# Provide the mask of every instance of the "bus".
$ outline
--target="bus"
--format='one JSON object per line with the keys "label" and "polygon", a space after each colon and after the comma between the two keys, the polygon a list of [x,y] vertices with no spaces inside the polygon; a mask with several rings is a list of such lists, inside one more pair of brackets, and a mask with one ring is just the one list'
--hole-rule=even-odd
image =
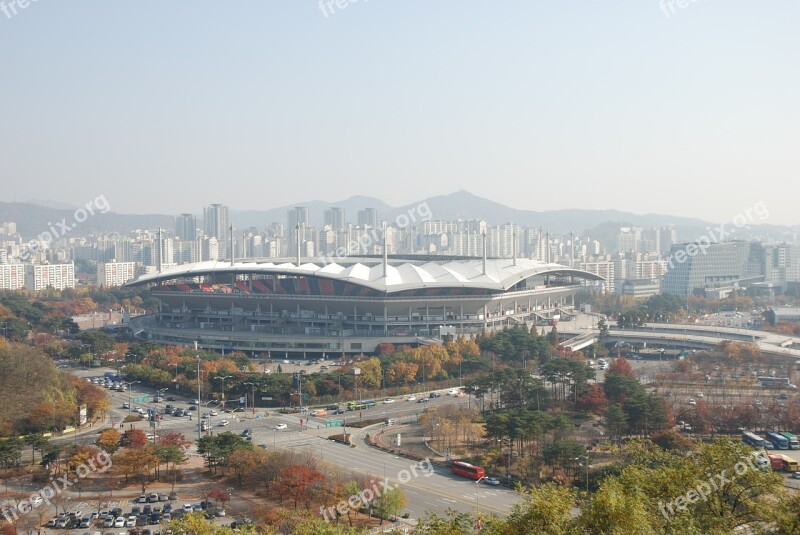
{"label": "bus", "polygon": [[748,445],[752,446],[756,448],[765,448],[765,439],[753,433],[744,431],[742,434],[742,442]]}
{"label": "bus", "polygon": [[800,449],[800,442],[797,437],[793,434],[789,432],[781,432],[780,434],[784,436],[789,442],[789,449]]}
{"label": "bus", "polygon": [[476,480],[476,481],[487,476],[484,468],[460,461],[454,461],[451,469],[451,473]]}
{"label": "bus", "polygon": [[785,455],[780,455],[782,462],[782,471],[793,473],[799,470],[797,461]]}
{"label": "bus", "polygon": [[772,469],[778,471],[783,470],[783,456],[779,454],[768,454],[767,456],[769,460]]}
{"label": "bus", "polygon": [[766,433],[766,438],[772,445],[774,449],[785,450],[789,449],[789,442],[786,437],[778,433],[770,431]]}
{"label": "bus", "polygon": [[359,402],[354,401],[348,402],[347,411],[353,411],[365,409],[372,408],[377,406],[377,402],[374,400],[367,400]]}

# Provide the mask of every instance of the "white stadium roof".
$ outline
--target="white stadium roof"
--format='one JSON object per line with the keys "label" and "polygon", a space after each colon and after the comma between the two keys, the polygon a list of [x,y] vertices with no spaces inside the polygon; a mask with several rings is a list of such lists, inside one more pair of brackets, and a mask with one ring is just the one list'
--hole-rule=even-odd
{"label": "white stadium roof", "polygon": [[157,273],[147,274],[127,283],[126,286],[136,286],[173,280],[212,275],[237,274],[307,276],[343,281],[388,293],[413,289],[462,287],[502,291],[508,290],[524,279],[539,275],[553,275],[574,276],[591,280],[604,280],[599,275],[557,264],[524,259],[486,259],[486,273],[483,273],[483,259],[432,261],[421,263],[404,262],[396,265],[388,264],[384,278],[384,266],[378,258],[368,263],[357,262],[347,265],[333,263],[325,265],[302,262],[299,266],[293,263],[251,262],[222,262],[212,261],[174,266]]}

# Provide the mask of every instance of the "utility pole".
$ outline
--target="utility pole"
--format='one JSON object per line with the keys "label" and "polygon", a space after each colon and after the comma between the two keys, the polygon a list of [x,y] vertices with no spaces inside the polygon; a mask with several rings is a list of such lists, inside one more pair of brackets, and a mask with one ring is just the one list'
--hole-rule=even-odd
{"label": "utility pole", "polygon": [[200,416],[201,385],[200,376],[200,365],[201,359],[198,353],[196,357],[197,361],[197,386],[198,416],[197,430],[198,434],[198,442],[202,437],[202,432],[201,425],[202,419]]}

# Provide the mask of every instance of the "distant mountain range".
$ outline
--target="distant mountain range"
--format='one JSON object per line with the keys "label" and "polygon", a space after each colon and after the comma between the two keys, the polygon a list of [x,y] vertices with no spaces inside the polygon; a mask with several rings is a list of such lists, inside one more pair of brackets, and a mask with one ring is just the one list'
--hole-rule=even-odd
{"label": "distant mountain range", "polygon": [[[263,228],[273,222],[287,223],[287,211],[296,206],[305,206],[308,210],[311,224],[321,229],[325,210],[334,207],[344,208],[347,221],[356,222],[358,209],[373,208],[377,210],[379,221],[404,221],[403,215],[408,216],[412,224],[429,214],[432,219],[456,220],[461,219],[485,219],[491,226],[512,223],[523,226],[538,227],[552,235],[562,235],[573,232],[582,237],[591,237],[610,247],[615,245],[619,227],[650,227],[671,226],[677,229],[680,240],[694,240],[704,235],[715,223],[698,219],[659,214],[637,214],[615,210],[595,210],[569,209],[545,211],[521,210],[509,207],[464,191],[459,191],[450,194],[432,197],[400,207],[393,207],[378,199],[364,196],[354,196],[340,202],[314,201],[302,202],[266,210],[230,210],[230,218],[236,229]],[[9,221],[16,222],[18,231],[27,239],[48,230],[49,225],[64,220],[69,224],[75,221],[73,209],[52,206],[65,206],[51,201],[43,201],[50,207],[34,203],[0,202],[0,222]],[[117,232],[125,234],[137,229],[174,229],[174,215],[148,214],[133,215],[110,212],[94,215],[75,227],[74,233],[80,235],[96,232]],[[793,240],[799,228],[772,225],[755,225],[736,230],[735,239]]]}

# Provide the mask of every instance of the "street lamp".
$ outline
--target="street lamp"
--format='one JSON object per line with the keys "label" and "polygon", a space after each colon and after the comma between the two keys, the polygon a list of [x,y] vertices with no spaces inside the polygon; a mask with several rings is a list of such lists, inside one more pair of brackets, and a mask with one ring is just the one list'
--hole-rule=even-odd
{"label": "street lamp", "polygon": [[479,514],[480,516],[479,503],[479,493],[478,486],[480,482],[484,479],[487,479],[487,476],[482,476],[484,477],[481,477],[475,481],[476,487],[476,493],[475,497],[476,507],[476,523],[477,525],[480,521]]}
{"label": "street lamp", "polygon": [[176,363],[169,364],[169,366],[174,366],[175,368],[175,375],[174,382],[176,390],[177,390],[178,386],[178,380],[177,382],[178,374],[178,368],[180,363],[176,362]]}
{"label": "street lamp", "polygon": [[585,459],[586,463],[586,495],[588,500],[589,492],[589,467],[590,459],[588,455],[582,455],[580,456],[575,458],[575,461],[578,461],[582,459]]}
{"label": "street lamp", "polygon": [[[201,358],[198,353],[196,356],[197,366],[197,392],[198,412],[200,408],[201,392],[200,366],[201,364]],[[202,418],[198,417],[197,429],[198,437],[198,444],[202,437],[202,428],[201,426]]]}
{"label": "street lamp", "polygon": [[222,406],[223,412],[225,409],[225,398],[224,383],[225,379],[231,378],[234,376],[230,375],[225,375],[227,376],[215,376],[214,379],[218,379],[221,380],[221,388]]}
{"label": "street lamp", "polygon": [[[255,415],[255,388],[256,384],[251,382],[246,382],[242,384],[246,386],[248,385],[251,386],[252,398],[252,413],[254,417]],[[245,411],[246,409],[246,400],[247,398],[245,396]]]}
{"label": "street lamp", "polygon": [[122,383],[123,385],[127,385],[128,388],[129,398],[128,406],[129,414],[131,413],[131,409],[132,395],[131,397],[132,391],[132,385],[135,384],[139,383],[141,381],[131,381],[133,382]]}

